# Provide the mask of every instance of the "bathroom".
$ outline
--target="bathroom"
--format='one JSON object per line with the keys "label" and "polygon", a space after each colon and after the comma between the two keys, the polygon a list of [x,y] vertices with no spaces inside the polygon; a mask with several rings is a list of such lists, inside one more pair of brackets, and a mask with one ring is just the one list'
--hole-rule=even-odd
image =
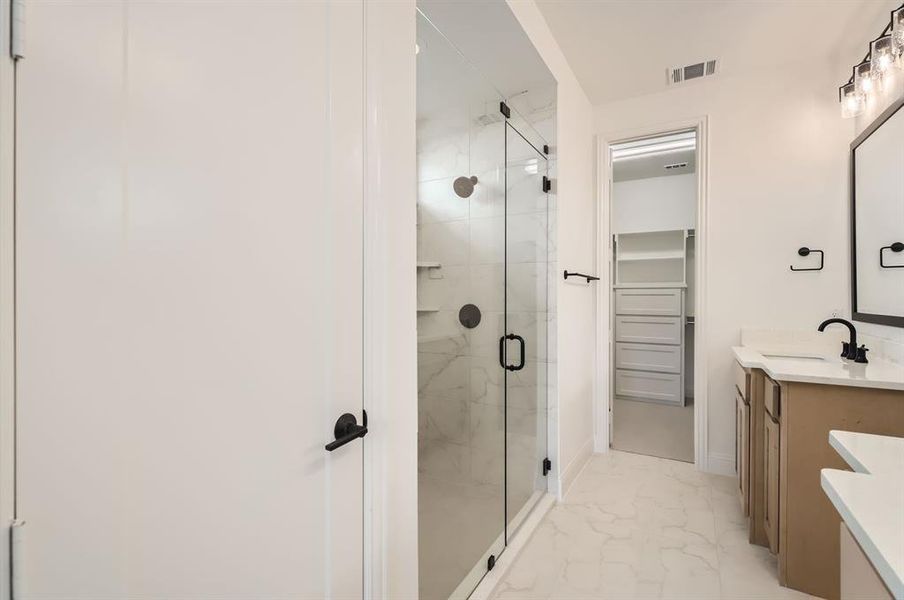
{"label": "bathroom", "polygon": [[425,0],[0,1],[0,273],[0,600],[130,598],[538,599],[543,598],[904,598],[904,109],[904,7],[894,0],[781,1]]}

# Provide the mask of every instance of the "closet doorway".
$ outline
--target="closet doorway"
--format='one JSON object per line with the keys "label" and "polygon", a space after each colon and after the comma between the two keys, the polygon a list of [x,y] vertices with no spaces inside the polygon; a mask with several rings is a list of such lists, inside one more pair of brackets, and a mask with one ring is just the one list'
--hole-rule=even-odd
{"label": "closet doorway", "polygon": [[694,384],[697,282],[695,262],[699,196],[698,133],[695,128],[624,140],[608,145],[609,181],[609,231],[611,242],[609,319],[612,333],[610,349],[609,442],[612,449],[695,463],[695,388]]}

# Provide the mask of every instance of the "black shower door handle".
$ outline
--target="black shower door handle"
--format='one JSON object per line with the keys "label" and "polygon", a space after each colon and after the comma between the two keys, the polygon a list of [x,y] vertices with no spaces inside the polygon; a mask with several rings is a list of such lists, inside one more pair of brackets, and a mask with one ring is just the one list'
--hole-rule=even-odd
{"label": "black shower door handle", "polygon": [[[505,369],[511,371],[517,371],[523,369],[525,365],[526,351],[526,346],[524,338],[515,334],[508,334],[500,338],[499,343],[499,361],[501,366]],[[518,365],[505,365],[505,346],[506,340],[518,340],[520,347],[520,361]]]}

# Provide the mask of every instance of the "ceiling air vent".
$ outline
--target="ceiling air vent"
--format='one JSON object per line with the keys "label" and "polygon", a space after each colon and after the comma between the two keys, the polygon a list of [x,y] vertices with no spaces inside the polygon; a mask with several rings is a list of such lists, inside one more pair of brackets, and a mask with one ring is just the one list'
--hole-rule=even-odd
{"label": "ceiling air vent", "polygon": [[688,163],[686,162],[680,162],[682,163],[677,163],[665,165],[664,168],[667,170],[676,169],[680,168],[687,167]]}
{"label": "ceiling air vent", "polygon": [[714,59],[689,65],[669,68],[667,71],[667,84],[673,85],[700,78],[716,74],[717,61]]}

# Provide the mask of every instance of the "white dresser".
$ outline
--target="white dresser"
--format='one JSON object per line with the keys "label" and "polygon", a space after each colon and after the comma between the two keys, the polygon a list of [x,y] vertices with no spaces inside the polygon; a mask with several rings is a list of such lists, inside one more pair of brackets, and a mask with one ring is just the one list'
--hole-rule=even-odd
{"label": "white dresser", "polygon": [[684,405],[684,289],[680,287],[619,287],[614,290],[615,372],[615,397],[679,405]]}

